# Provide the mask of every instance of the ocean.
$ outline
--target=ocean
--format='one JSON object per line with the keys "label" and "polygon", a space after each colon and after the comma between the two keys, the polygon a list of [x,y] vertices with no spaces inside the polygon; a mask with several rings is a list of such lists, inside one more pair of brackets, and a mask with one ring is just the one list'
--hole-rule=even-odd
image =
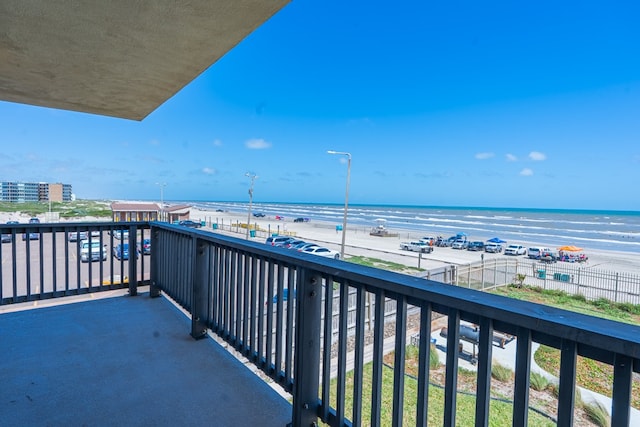
{"label": "ocean", "polygon": [[[511,243],[532,242],[553,248],[565,245],[581,246],[586,251],[593,249],[613,250],[640,253],[640,212],[632,211],[578,210],[506,208],[425,206],[382,206],[349,204],[348,215],[348,224],[360,227],[375,227],[383,219],[387,229],[401,231],[415,230],[425,236],[446,237],[462,232],[467,233],[469,240],[486,240],[493,237],[498,237]],[[263,212],[269,216],[281,215],[288,219],[300,217],[331,222],[337,225],[342,224],[344,205],[334,204],[254,203],[252,212]],[[222,209],[234,212],[247,212],[248,203],[232,202],[185,202],[197,207],[210,210]]]}

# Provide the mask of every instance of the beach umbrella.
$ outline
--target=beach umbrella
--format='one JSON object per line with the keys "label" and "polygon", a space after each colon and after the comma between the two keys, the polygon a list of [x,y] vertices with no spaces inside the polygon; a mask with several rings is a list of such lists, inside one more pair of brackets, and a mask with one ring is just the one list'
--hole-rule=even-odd
{"label": "beach umbrella", "polygon": [[505,243],[507,242],[497,237],[495,237],[493,238],[488,240],[488,242],[493,243]]}
{"label": "beach umbrella", "polygon": [[584,249],[571,245],[566,245],[568,246],[563,246],[557,249],[560,251],[567,252],[578,252],[583,250]]}
{"label": "beach umbrella", "polygon": [[458,234],[457,232],[457,237],[467,237],[467,233],[463,232],[459,232]]}

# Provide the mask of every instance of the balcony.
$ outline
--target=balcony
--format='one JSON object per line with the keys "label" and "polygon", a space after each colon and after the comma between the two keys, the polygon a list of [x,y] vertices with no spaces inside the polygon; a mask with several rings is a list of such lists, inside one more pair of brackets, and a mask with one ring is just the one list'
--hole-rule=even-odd
{"label": "balcony", "polygon": [[[492,413],[490,396],[492,355],[500,351],[493,340],[496,333],[515,336],[515,376],[510,417],[513,425],[527,425],[530,417],[529,388],[533,342],[561,349],[557,411],[552,417],[562,426],[574,425],[577,356],[608,363],[613,369],[611,414],[613,426],[632,425],[636,411],[630,410],[632,379],[640,370],[640,327],[623,324],[404,275],[296,253],[214,233],[159,223],[97,223],[0,225],[1,234],[11,235],[11,242],[1,244],[0,287],[1,374],[7,386],[0,388],[0,409],[10,425],[48,424],[219,425],[309,425],[320,420],[330,425],[456,425],[458,401],[458,368],[462,362],[459,343],[465,332],[462,321],[478,325],[474,425],[488,425]],[[443,405],[437,410],[431,398],[429,363],[433,318],[438,317],[447,326]],[[68,239],[74,232],[84,232],[109,250],[106,260],[83,262],[80,242]],[[135,248],[146,238],[152,242],[151,255],[116,259],[111,254],[126,229],[129,248]],[[408,377],[408,346],[416,346],[417,374]]]}

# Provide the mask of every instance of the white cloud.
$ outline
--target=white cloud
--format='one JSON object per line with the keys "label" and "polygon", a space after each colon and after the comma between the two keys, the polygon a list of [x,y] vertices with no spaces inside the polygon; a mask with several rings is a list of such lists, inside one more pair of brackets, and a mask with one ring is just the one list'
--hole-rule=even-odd
{"label": "white cloud", "polygon": [[523,176],[532,176],[534,171],[528,168],[525,168],[521,170],[520,175]]}
{"label": "white cloud", "polygon": [[514,162],[518,160],[516,156],[512,154],[509,153],[505,155],[506,159],[506,160],[510,162]]}
{"label": "white cloud", "polygon": [[212,143],[213,146],[218,147],[222,146],[223,144],[221,140],[217,139],[215,139]]}
{"label": "white cloud", "polygon": [[271,147],[271,143],[268,142],[263,139],[250,139],[245,142],[245,146],[250,149],[266,149]]}
{"label": "white cloud", "polygon": [[533,152],[529,153],[529,158],[534,161],[541,161],[546,160],[546,155],[543,153],[535,151],[531,151]]}
{"label": "white cloud", "polygon": [[206,167],[205,166],[202,170],[203,173],[207,175],[212,175],[216,173],[216,170],[212,168]]}
{"label": "white cloud", "polygon": [[477,153],[475,156],[476,159],[481,160],[489,159],[494,157],[494,153],[488,152],[480,152],[482,153]]}

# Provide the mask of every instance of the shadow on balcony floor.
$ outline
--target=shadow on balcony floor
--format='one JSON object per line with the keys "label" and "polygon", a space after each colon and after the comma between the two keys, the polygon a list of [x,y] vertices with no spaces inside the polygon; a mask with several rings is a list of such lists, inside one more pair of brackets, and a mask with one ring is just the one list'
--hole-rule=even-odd
{"label": "shadow on balcony floor", "polygon": [[190,321],[165,298],[150,299],[146,293],[137,297],[120,297],[0,314],[0,411],[3,425],[200,425],[233,426],[242,425],[283,426],[291,420],[291,405],[219,345],[209,338],[196,341],[189,336]]}

